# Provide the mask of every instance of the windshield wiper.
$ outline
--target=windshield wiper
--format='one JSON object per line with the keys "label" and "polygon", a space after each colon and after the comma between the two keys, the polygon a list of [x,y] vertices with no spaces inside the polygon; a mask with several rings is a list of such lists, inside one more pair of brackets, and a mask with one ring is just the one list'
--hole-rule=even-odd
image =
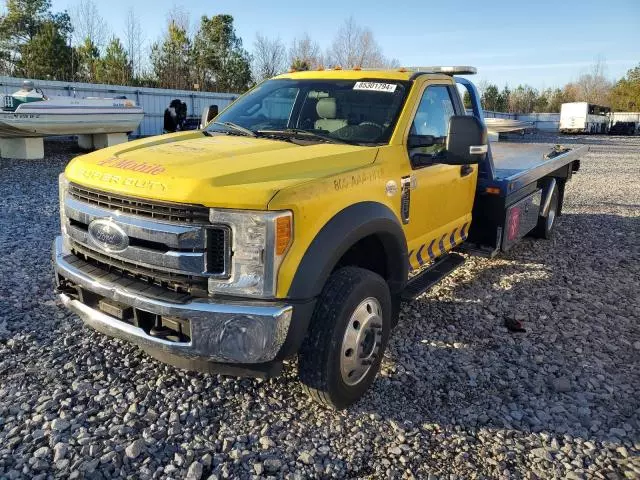
{"label": "windshield wiper", "polygon": [[234,131],[239,132],[246,136],[254,137],[254,138],[258,136],[256,132],[236,124],[232,122],[212,122],[213,125],[219,125],[225,127],[229,130],[229,129]]}
{"label": "windshield wiper", "polygon": [[257,133],[261,135],[280,135],[301,136],[312,137],[320,140],[335,143],[352,144],[354,143],[342,139],[329,136],[306,130],[302,129],[292,128],[286,128],[288,129],[274,130],[258,130]]}

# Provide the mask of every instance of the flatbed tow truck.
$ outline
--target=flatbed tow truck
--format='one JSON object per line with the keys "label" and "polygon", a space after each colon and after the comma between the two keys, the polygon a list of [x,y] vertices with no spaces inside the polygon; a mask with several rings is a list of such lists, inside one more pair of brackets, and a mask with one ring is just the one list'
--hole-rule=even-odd
{"label": "flatbed tow truck", "polygon": [[[427,67],[412,69],[370,71],[341,69],[287,73],[261,83],[216,116],[203,130],[154,137],[76,157],[60,177],[61,234],[53,243],[53,260],[59,298],[95,330],[133,342],[158,359],[184,368],[236,375],[279,375],[284,360],[297,356],[299,378],[312,399],[341,409],[360,399],[376,377],[391,331],[398,321],[401,302],[415,299],[465,261],[459,250],[491,257],[509,249],[526,234],[549,239],[561,213],[566,183],[578,169],[586,148],[500,143],[489,145],[479,97],[473,83],[457,75],[476,73],[473,67]],[[474,113],[466,116],[458,87],[468,90]]]}

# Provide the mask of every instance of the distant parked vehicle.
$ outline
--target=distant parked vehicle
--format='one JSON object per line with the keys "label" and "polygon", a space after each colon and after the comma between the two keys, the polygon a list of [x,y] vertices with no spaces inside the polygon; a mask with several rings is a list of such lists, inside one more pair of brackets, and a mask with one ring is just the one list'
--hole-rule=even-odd
{"label": "distant parked vehicle", "polygon": [[611,117],[611,109],[608,107],[601,106],[585,102],[573,102],[569,103],[564,103],[561,105],[559,133],[577,133],[604,134],[608,133]]}
{"label": "distant parked vehicle", "polygon": [[611,127],[609,133],[612,135],[634,135],[636,132],[637,126],[636,122],[628,121],[618,121]]}

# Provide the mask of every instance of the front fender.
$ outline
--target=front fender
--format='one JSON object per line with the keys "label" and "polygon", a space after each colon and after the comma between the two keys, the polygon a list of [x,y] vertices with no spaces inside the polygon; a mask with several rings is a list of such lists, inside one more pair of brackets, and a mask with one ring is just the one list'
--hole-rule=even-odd
{"label": "front fender", "polygon": [[382,242],[386,262],[387,280],[392,294],[397,294],[404,288],[408,274],[408,260],[406,240],[401,226],[396,216],[387,206],[377,202],[365,201],[348,206],[331,218],[322,228],[308,247],[295,273],[287,295],[291,300],[304,300],[317,297],[321,292],[326,281],[340,259],[349,248],[365,237],[374,235]]}

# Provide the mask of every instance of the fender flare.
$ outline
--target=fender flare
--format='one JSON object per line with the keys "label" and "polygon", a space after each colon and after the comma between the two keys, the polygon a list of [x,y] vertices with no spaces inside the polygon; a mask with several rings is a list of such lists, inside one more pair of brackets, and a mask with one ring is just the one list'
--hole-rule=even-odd
{"label": "fender flare", "polygon": [[408,276],[408,252],[404,232],[395,214],[386,206],[378,202],[366,201],[346,207],[329,220],[318,233],[307,249],[297,269],[288,292],[288,298],[300,300],[314,298],[318,296],[332,271],[342,256],[361,239],[374,235],[380,240],[385,251],[387,276],[386,280],[393,295],[399,294],[405,286]]}

